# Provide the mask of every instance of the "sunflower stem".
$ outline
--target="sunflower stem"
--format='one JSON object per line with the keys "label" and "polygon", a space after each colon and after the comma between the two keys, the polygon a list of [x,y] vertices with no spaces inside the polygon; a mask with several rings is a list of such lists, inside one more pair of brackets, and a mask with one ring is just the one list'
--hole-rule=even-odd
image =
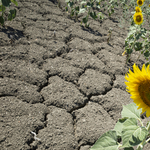
{"label": "sunflower stem", "polygon": [[150,121],[147,125],[146,129],[149,131],[150,131]]}
{"label": "sunflower stem", "polygon": [[144,142],[147,143],[150,141],[150,138],[149,138]]}
{"label": "sunflower stem", "polygon": [[140,120],[142,119],[138,119],[141,124],[141,126],[144,126],[142,121]]}
{"label": "sunflower stem", "polygon": [[141,144],[139,144],[136,150],[142,150],[143,149],[143,145]]}
{"label": "sunflower stem", "polygon": [[146,143],[145,139],[138,145],[137,150],[142,150],[144,146]]}
{"label": "sunflower stem", "polygon": [[122,145],[123,144],[118,143],[118,150]]}

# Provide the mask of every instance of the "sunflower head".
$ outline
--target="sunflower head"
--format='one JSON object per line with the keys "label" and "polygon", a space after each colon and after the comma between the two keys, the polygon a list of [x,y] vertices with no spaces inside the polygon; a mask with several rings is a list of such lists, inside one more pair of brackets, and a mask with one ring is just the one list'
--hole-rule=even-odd
{"label": "sunflower head", "polygon": [[137,0],[137,2],[138,6],[142,6],[144,4],[144,0]]}
{"label": "sunflower head", "polygon": [[127,86],[127,91],[132,95],[131,97],[136,105],[138,106],[138,109],[142,108],[142,112],[143,114],[146,110],[146,116],[149,117],[150,115],[150,66],[149,64],[146,68],[144,63],[141,71],[134,63],[133,68],[133,73],[129,68],[129,73],[126,74],[125,79],[129,82],[125,82],[125,83]]}
{"label": "sunflower head", "polygon": [[135,13],[133,17],[135,23],[139,25],[142,24],[143,20],[143,16],[142,13],[138,12],[139,13]]}
{"label": "sunflower head", "polygon": [[136,6],[135,9],[136,13],[140,12],[141,14],[142,12],[142,11],[140,7],[138,6]]}

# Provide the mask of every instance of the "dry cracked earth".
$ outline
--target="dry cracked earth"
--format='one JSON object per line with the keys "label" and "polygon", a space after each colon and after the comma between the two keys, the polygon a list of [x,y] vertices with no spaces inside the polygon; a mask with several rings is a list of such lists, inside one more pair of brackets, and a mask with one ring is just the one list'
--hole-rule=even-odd
{"label": "dry cracked earth", "polygon": [[[121,116],[122,105],[129,104],[132,100],[126,90],[125,81],[124,77],[139,55],[133,52],[130,63],[126,64],[126,56],[122,56],[124,49],[124,41],[128,32],[126,28],[119,28],[116,17],[120,15],[119,9],[111,18],[106,17],[103,21],[95,21],[90,18],[90,28],[85,28],[79,24],[83,16],[79,16],[79,21],[75,22],[65,11],[66,4],[64,0],[60,1],[61,5],[60,9],[56,1],[48,0],[18,0],[17,17],[11,22],[5,21],[5,27],[0,26],[0,150],[89,150],[90,148],[102,134],[111,129],[113,129],[116,122]],[[107,43],[108,31],[110,27],[113,29],[111,38],[109,43]],[[140,68],[145,60],[141,57],[137,63]],[[150,144],[148,144],[143,150],[150,150]],[[143,117],[145,123],[149,118]]]}

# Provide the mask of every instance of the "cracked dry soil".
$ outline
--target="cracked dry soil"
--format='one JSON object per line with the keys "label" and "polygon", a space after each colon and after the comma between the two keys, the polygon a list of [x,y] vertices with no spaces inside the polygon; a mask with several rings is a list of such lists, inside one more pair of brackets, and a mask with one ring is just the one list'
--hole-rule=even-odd
{"label": "cracked dry soil", "polygon": [[[58,7],[56,1],[48,0],[18,0],[17,16],[13,21],[7,22],[5,27],[0,26],[0,117],[0,150],[89,150],[90,148],[102,134],[111,129],[113,129],[116,122],[121,116],[122,105],[128,104],[132,101],[129,94],[125,91],[124,76],[138,56],[138,54],[132,54],[132,61],[126,65],[126,57],[121,55],[124,50],[124,40],[128,34],[127,29],[119,28],[116,19],[120,14],[118,9],[111,19],[107,17],[103,22],[91,20],[90,28],[86,29],[80,25],[81,17],[79,17],[79,22],[75,22],[74,19],[69,18],[65,10],[65,1],[61,0],[61,8]],[[109,45],[107,42],[107,35],[109,27],[113,28],[112,36]],[[145,62],[142,57],[137,63],[141,66]],[[150,150],[150,143],[143,149]],[[143,122],[149,119],[144,117]]]}

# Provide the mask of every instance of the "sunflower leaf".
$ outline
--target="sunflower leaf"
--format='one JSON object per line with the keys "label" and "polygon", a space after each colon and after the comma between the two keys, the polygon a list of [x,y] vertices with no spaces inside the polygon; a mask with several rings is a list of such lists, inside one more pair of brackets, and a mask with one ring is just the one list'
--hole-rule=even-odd
{"label": "sunflower leaf", "polygon": [[126,116],[125,118],[119,119],[114,128],[115,132],[116,130],[117,136],[122,136],[122,132],[123,124],[128,118]]}
{"label": "sunflower leaf", "polygon": [[136,109],[138,108],[135,103],[130,103],[132,104],[129,104],[125,106],[123,104],[123,109],[121,113],[123,119],[125,117],[131,118],[140,119],[140,115],[142,111],[141,109]]}
{"label": "sunflower leaf", "polygon": [[127,119],[123,125],[122,135],[122,139],[123,143],[122,148],[126,147],[130,147],[135,146],[141,143],[145,138],[148,134],[148,130],[144,127],[141,127],[137,126],[137,120],[133,118],[128,118],[130,119]]}
{"label": "sunflower leaf", "polygon": [[110,150],[117,150],[119,145],[118,146],[117,140],[117,136],[116,131],[109,131],[105,133],[96,141],[96,142],[92,148],[89,150],[107,150],[105,149]]}
{"label": "sunflower leaf", "polygon": [[7,7],[9,7],[11,3],[11,1],[9,0],[2,0],[2,4]]}
{"label": "sunflower leaf", "polygon": [[129,148],[125,148],[124,150],[134,150],[133,147],[127,147]]}
{"label": "sunflower leaf", "polygon": [[150,130],[150,121],[148,122],[146,127],[149,132]]}

